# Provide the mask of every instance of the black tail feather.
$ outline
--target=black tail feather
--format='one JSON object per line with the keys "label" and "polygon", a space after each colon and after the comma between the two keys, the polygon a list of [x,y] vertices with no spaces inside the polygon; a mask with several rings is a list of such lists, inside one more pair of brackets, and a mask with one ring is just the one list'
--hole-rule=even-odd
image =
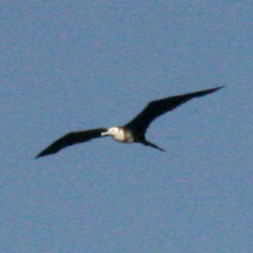
{"label": "black tail feather", "polygon": [[149,146],[153,148],[157,149],[163,152],[166,152],[166,150],[164,150],[164,149],[149,141],[145,140],[144,139],[141,143],[147,146]]}

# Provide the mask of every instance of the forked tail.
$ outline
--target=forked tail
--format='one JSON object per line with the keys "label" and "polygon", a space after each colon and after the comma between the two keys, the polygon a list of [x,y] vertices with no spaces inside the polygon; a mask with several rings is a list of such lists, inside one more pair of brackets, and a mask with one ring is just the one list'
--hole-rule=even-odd
{"label": "forked tail", "polygon": [[162,148],[153,143],[150,142],[146,140],[143,140],[141,143],[147,146],[149,146],[159,150],[163,152],[164,152],[166,151]]}

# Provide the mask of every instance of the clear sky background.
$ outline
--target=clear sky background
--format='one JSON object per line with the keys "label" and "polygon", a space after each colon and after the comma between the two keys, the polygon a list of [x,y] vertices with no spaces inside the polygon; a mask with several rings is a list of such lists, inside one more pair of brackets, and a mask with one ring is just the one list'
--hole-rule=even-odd
{"label": "clear sky background", "polygon": [[[252,89],[253,71],[253,0],[133,0],[78,0],[74,1],[62,0],[2,0],[0,4],[0,95],[1,130],[0,175],[0,252],[9,253],[109,253],[186,253],[244,253],[253,251],[253,201],[252,134],[253,116],[252,109],[253,93]],[[70,147],[55,155],[35,160],[34,156],[57,138],[70,131],[96,127],[118,125],[123,124],[141,110],[149,100],[202,89],[214,87],[225,84],[224,89],[212,95],[193,100],[155,121],[147,133],[148,138],[167,150],[163,153],[139,144],[131,145],[118,144],[108,138]]]}

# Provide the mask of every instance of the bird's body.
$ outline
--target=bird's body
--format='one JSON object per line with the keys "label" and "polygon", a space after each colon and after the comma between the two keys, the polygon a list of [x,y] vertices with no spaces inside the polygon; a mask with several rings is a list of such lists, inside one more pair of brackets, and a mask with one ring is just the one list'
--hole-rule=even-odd
{"label": "bird's body", "polygon": [[146,140],[145,135],[147,129],[153,120],[165,113],[174,109],[178,106],[188,101],[193,98],[198,97],[204,96],[208,94],[212,93],[222,88],[223,87],[215,87],[217,88],[208,89],[185,94],[181,95],[174,96],[161,99],[150,102],[146,107],[129,122],[123,126],[116,126],[108,128],[100,128],[68,133],[54,142],[36,156],[36,158],[55,153],[66,147],[74,144],[88,141],[94,138],[110,136],[115,140],[119,142],[126,143],[141,143],[147,146],[152,147],[161,151],[166,151],[158,146],[157,145]]}
{"label": "bird's body", "polygon": [[125,127],[119,126],[115,126],[110,128],[106,131],[101,133],[101,136],[105,136],[109,135],[112,136],[113,139],[119,142],[130,143],[134,142],[136,141],[135,136],[131,130]]}

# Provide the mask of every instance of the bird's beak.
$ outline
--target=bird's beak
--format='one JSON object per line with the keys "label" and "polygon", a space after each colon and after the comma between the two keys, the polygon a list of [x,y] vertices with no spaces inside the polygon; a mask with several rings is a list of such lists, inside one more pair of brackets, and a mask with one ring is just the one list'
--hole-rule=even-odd
{"label": "bird's beak", "polygon": [[107,132],[103,132],[102,131],[101,136],[105,136],[109,135],[109,131],[105,131]]}

